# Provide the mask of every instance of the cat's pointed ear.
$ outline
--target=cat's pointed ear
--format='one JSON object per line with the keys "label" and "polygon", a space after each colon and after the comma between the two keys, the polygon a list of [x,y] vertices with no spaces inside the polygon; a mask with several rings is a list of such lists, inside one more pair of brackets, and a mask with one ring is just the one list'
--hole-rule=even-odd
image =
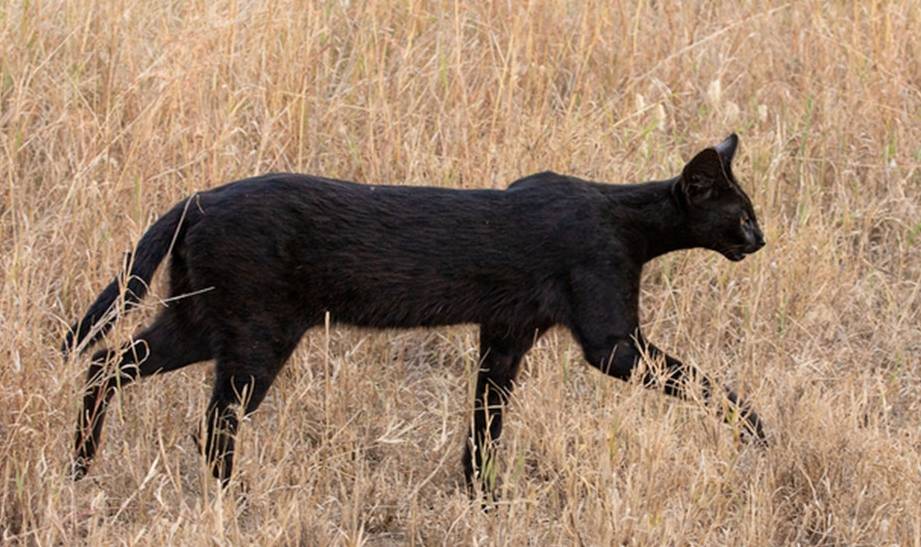
{"label": "cat's pointed ear", "polygon": [[721,157],[715,148],[706,148],[700,152],[684,166],[680,179],[680,186],[689,203],[696,203],[707,199],[717,192],[725,179]]}
{"label": "cat's pointed ear", "polygon": [[732,133],[725,139],[714,147],[725,167],[728,169],[731,164],[739,142],[738,136],[734,133]]}

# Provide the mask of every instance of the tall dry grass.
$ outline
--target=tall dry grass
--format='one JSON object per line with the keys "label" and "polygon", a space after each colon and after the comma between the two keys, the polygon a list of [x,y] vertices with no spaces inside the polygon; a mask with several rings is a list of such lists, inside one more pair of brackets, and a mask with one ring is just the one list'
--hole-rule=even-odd
{"label": "tall dry grass", "polygon": [[[164,2],[31,0],[0,4],[0,475],[0,542],[32,544],[580,544],[921,544],[921,214],[921,4],[912,0],[888,2],[443,2],[414,0],[374,2]],[[762,412],[775,442],[765,451],[744,446],[706,409],[612,381],[585,366],[568,332],[552,331],[529,355],[509,413],[500,466],[502,505],[486,515],[463,492],[459,459],[471,406],[477,337],[474,327],[379,333],[338,328],[310,332],[261,409],[242,428],[236,487],[222,494],[208,475],[190,440],[209,396],[209,366],[194,367],[127,389],[111,411],[104,447],[88,478],[75,484],[65,476],[85,359],[62,361],[56,349],[68,322],[82,313],[156,214],[190,192],[260,172],[289,170],[362,181],[500,188],[519,176],[546,168],[613,183],[673,175],[693,152],[735,130],[743,137],[736,170],[755,202],[770,246],[737,266],[703,250],[669,255],[649,265],[642,295],[643,325],[652,340],[745,392]],[[156,296],[108,339],[123,339],[157,307]]]}

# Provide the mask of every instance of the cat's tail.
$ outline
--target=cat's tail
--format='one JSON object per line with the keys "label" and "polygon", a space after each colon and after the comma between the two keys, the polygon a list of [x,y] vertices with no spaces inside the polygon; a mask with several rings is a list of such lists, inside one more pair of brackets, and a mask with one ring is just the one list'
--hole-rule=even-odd
{"label": "cat's tail", "polygon": [[85,343],[81,351],[90,347],[110,330],[120,311],[118,304],[119,296],[124,295],[124,311],[132,310],[148,291],[149,284],[158,266],[172,249],[173,245],[181,242],[188,226],[186,214],[191,198],[179,203],[154,223],[143,236],[134,251],[127,253],[122,271],[99,295],[81,320],[71,325],[60,348],[65,356]]}

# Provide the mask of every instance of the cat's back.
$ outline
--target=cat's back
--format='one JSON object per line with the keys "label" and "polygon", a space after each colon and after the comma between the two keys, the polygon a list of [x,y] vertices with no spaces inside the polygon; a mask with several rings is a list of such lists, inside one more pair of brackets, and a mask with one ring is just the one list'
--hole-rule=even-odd
{"label": "cat's back", "polygon": [[249,222],[280,221],[297,223],[308,220],[314,225],[333,223],[341,225],[379,224],[378,228],[384,230],[391,226],[435,228],[440,225],[452,230],[462,226],[486,224],[511,228],[518,222],[523,222],[533,229],[544,220],[552,222],[561,209],[577,207],[588,199],[585,195],[588,188],[582,181],[550,172],[543,172],[514,181],[506,190],[482,189],[460,189],[426,186],[367,184],[307,175],[285,173],[269,174],[233,182],[192,196],[194,204],[212,223],[227,222],[233,226],[245,227]]}
{"label": "cat's back", "polygon": [[503,192],[494,190],[468,190],[423,186],[359,183],[309,175],[286,173],[274,173],[232,182],[200,194],[198,201],[216,214],[249,216],[264,211],[274,215],[290,213],[331,215],[345,218],[349,216],[402,216],[417,213],[445,214],[449,209],[462,210],[485,210],[501,201]]}
{"label": "cat's back", "polygon": [[[380,253],[454,259],[468,255],[483,260],[483,252],[490,251],[490,256],[532,260],[545,253],[556,257],[569,250],[576,251],[592,236],[596,201],[591,183],[545,171],[519,179],[504,190],[478,189],[452,189],[435,187],[365,184],[298,174],[270,174],[234,182],[194,196],[192,210],[201,219],[190,233],[191,241],[209,245],[231,246],[241,241],[260,242],[266,249],[292,244],[312,251],[365,257]],[[526,248],[529,256],[520,256]]]}

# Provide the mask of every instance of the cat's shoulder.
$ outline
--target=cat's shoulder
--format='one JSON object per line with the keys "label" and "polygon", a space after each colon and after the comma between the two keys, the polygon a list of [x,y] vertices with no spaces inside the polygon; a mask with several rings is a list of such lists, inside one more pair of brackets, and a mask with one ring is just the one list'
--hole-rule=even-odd
{"label": "cat's shoulder", "polygon": [[532,189],[550,188],[562,186],[577,186],[585,184],[585,182],[575,177],[561,174],[549,170],[522,177],[509,184],[507,191],[518,191]]}

